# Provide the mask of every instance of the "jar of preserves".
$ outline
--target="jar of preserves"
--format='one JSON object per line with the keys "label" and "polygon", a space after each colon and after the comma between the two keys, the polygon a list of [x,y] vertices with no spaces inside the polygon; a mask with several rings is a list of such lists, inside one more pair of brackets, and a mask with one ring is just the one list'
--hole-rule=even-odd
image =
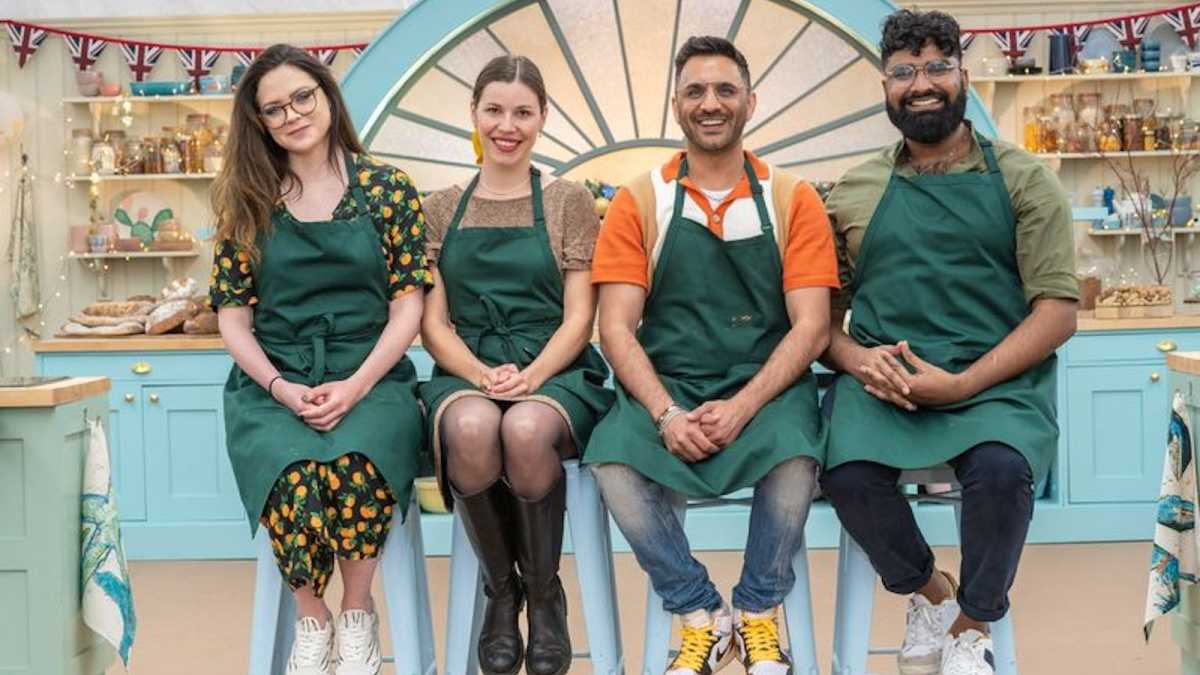
{"label": "jar of preserves", "polygon": [[1142,119],[1134,114],[1127,114],[1122,121],[1122,145],[1121,149],[1127,151],[1134,151],[1141,150],[1143,146]]}
{"label": "jar of preserves", "polygon": [[122,166],[125,174],[141,174],[145,173],[143,149],[142,142],[139,138],[130,136],[124,142],[124,149],[123,153]]}
{"label": "jar of preserves", "polygon": [[1039,153],[1043,152],[1042,139],[1043,135],[1042,124],[1043,109],[1038,106],[1030,106],[1024,108],[1023,113],[1024,120],[1023,133],[1023,146],[1026,151],[1033,153]]}
{"label": "jar of preserves", "polygon": [[209,146],[213,143],[214,136],[209,124],[209,116],[205,114],[190,114],[186,117],[189,148],[187,164],[189,173],[205,173],[204,165]]}
{"label": "jar of preserves", "polygon": [[142,154],[143,172],[147,174],[154,174],[163,173],[162,168],[160,150],[160,141],[157,137],[147,136],[142,140]]}

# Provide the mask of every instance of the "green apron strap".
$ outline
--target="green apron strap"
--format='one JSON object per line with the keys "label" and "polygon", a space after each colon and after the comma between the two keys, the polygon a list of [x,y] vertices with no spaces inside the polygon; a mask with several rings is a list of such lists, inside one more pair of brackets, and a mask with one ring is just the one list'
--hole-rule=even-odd
{"label": "green apron strap", "polygon": [[540,231],[545,231],[546,227],[545,223],[542,194],[541,173],[537,168],[530,166],[531,182],[531,195],[534,220],[534,228]]}
{"label": "green apron strap", "polygon": [[761,232],[773,235],[772,221],[763,196],[763,190],[761,184],[758,179],[753,167],[747,158],[744,163],[744,170],[747,176],[760,221]]}
{"label": "green apron strap", "polygon": [[456,231],[464,214],[470,198],[477,186],[479,179],[478,172],[472,179],[464,191],[460,199],[453,216],[447,229],[447,233]]}
{"label": "green apron strap", "polygon": [[353,161],[350,153],[345,153],[344,157],[346,174],[348,184],[352,186],[352,192],[357,208],[357,215],[362,216],[369,214],[366,198],[362,188],[355,179],[355,174]]}
{"label": "green apron strap", "polygon": [[996,159],[992,142],[977,132],[974,133],[983,153],[988,170],[988,174],[991,184],[996,192],[1000,203],[1007,213],[1008,217],[1007,222],[1011,224],[1015,222],[1015,215],[1012,210],[1011,203],[1011,198]]}

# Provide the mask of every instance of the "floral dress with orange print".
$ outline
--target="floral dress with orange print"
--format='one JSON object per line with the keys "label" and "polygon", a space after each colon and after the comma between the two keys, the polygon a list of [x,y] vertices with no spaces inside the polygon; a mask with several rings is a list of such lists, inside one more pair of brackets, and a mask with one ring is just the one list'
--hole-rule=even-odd
{"label": "floral dress with orange print", "polygon": [[[417,191],[405,172],[365,155],[359,155],[354,159],[355,175],[351,178],[363,188],[370,212],[380,234],[382,250],[387,262],[389,295],[394,300],[410,291],[430,286],[432,278],[427,267],[425,249],[425,220]],[[209,282],[209,295],[213,309],[223,306],[254,306],[257,302],[250,257],[232,241],[223,239],[214,244],[214,259]],[[352,218],[356,210],[352,192],[348,189],[333,212],[333,219]]]}

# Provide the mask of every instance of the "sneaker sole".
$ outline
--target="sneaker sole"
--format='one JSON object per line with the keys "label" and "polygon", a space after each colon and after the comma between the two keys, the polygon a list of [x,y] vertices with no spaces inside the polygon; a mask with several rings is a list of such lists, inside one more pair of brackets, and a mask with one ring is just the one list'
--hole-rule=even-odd
{"label": "sneaker sole", "polygon": [[940,661],[940,657],[932,663],[908,663],[898,662],[898,669],[899,675],[939,675],[941,670]]}

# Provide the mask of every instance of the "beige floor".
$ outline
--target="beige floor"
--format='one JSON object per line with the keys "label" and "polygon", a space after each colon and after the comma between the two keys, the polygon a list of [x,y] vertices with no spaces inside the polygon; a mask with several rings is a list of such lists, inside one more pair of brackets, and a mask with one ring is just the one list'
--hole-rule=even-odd
{"label": "beige floor", "polygon": [[[1028,546],[1013,594],[1019,657],[1023,675],[1163,675],[1179,672],[1178,657],[1165,622],[1159,625],[1149,646],[1142,642],[1141,621],[1147,581],[1148,543]],[[133,563],[132,572],[139,622],[134,668],[135,675],[231,675],[245,672],[253,570],[250,561],[214,562]],[[617,555],[624,648],[630,674],[640,667],[640,617],[644,607],[644,578],[630,554]],[[811,552],[816,634],[823,672],[829,672],[836,556],[833,550]],[[903,600],[879,590],[873,632],[877,644],[896,643],[903,631]],[[721,552],[700,554],[722,592],[727,592],[736,581],[741,554]],[[440,631],[444,618],[447,558],[433,558],[428,562],[435,624]],[[892,657],[873,657],[870,665],[874,673],[895,673]],[[571,558],[565,559],[564,568],[571,603],[578,603]],[[585,639],[580,611],[571,612],[573,634],[581,647]],[[942,560],[953,569],[958,565],[954,550],[937,551]],[[591,673],[590,664],[578,660],[571,673]],[[341,591],[335,580],[329,596],[335,602]],[[442,637],[437,637],[440,663]],[[725,672],[741,672],[736,665]],[[114,666],[109,675],[122,672]]]}

